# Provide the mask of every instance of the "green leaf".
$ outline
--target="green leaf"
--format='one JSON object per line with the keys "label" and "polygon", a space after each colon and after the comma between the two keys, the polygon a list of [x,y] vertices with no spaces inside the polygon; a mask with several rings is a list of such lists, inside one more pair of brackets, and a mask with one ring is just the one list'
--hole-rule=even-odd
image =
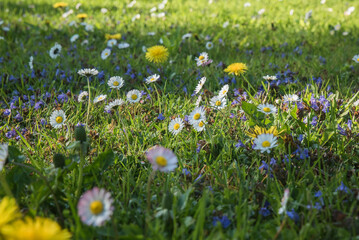
{"label": "green leaf", "polygon": [[251,116],[257,111],[257,109],[256,105],[243,101],[242,104],[242,110],[246,113]]}

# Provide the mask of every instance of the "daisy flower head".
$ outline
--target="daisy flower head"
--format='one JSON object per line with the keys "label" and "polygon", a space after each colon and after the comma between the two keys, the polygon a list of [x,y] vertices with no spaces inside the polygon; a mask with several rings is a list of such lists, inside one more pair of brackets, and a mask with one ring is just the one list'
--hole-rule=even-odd
{"label": "daisy flower head", "polygon": [[213,48],[213,43],[211,42],[207,42],[206,45],[206,49],[209,50]]}
{"label": "daisy flower head", "polygon": [[270,153],[270,149],[271,149],[277,146],[277,137],[276,137],[272,134],[260,134],[262,135],[258,135],[254,140],[255,147],[253,148],[261,151],[261,153],[265,152]]}
{"label": "daisy flower head", "polygon": [[153,170],[158,170],[162,172],[168,172],[173,171],[176,167],[177,169],[177,163],[178,161],[176,156],[173,152],[172,150],[165,148],[161,146],[154,146],[146,151],[146,157],[152,165]]}
{"label": "daisy flower head", "polygon": [[139,90],[135,89],[130,91],[127,94],[127,100],[131,103],[136,103],[140,101],[141,97],[141,92]]}
{"label": "daisy flower head", "polygon": [[180,118],[176,118],[172,120],[169,124],[168,129],[173,135],[177,135],[183,128],[184,127],[184,123],[182,119]]}
{"label": "daisy flower head", "polygon": [[262,77],[264,78],[262,79],[269,81],[277,80],[277,77],[275,76],[271,76],[267,75]]}
{"label": "daisy flower head", "polygon": [[111,198],[111,194],[104,189],[102,189],[95,187],[91,190],[89,190],[82,195],[77,205],[78,213],[83,223],[90,226],[102,226],[106,221],[110,219],[112,215],[114,210],[113,203],[113,199]]}
{"label": "daisy flower head", "polygon": [[115,39],[110,39],[109,41],[108,39],[107,46],[111,48],[116,45],[117,45],[117,40]]}
{"label": "daisy flower head", "polygon": [[119,89],[124,85],[124,81],[122,77],[118,76],[114,76],[109,79],[108,83],[107,83],[110,88]]}
{"label": "daisy flower head", "polygon": [[197,124],[202,121],[205,121],[206,119],[205,111],[204,107],[197,107],[190,113],[189,117],[189,121],[191,125],[193,125]]}
{"label": "daisy flower head", "polygon": [[61,128],[66,120],[66,115],[64,111],[62,110],[56,110],[51,114],[50,118],[50,122],[51,126],[57,129],[57,128]]}
{"label": "daisy flower head", "polygon": [[287,94],[283,96],[283,100],[285,103],[288,102],[295,102],[300,101],[300,99],[298,95],[294,94]]}
{"label": "daisy flower head", "polygon": [[161,45],[157,45],[147,49],[146,55],[146,59],[151,62],[157,63],[161,63],[166,62],[169,56],[168,49],[165,47]]}
{"label": "daisy flower head", "polygon": [[195,94],[198,94],[202,88],[206,81],[206,77],[202,77],[199,82],[195,89]]}
{"label": "daisy flower head", "polygon": [[224,97],[226,96],[229,90],[229,85],[227,84],[225,85],[221,88],[221,89],[219,93],[219,97],[223,98]]}
{"label": "daisy flower head", "polygon": [[93,101],[93,103],[97,103],[106,99],[107,95],[100,95],[96,97],[95,98]]}
{"label": "daisy flower head", "polygon": [[267,115],[270,114],[274,114],[277,112],[277,108],[274,105],[270,104],[260,104],[257,106],[257,110]]}
{"label": "daisy flower head", "polygon": [[210,101],[210,105],[215,109],[222,109],[226,107],[226,103],[227,101],[225,97],[215,96],[213,97],[212,97]]}
{"label": "daisy flower head", "polygon": [[118,44],[118,48],[120,49],[124,49],[129,47],[130,45],[130,44],[126,42],[122,42]]}
{"label": "daisy flower head", "polygon": [[80,93],[78,97],[78,102],[84,102],[88,96],[88,92],[86,91],[84,91]]}
{"label": "daisy flower head", "polygon": [[149,84],[153,82],[156,82],[160,77],[160,75],[155,74],[146,78],[146,83]]}
{"label": "daisy flower head", "polygon": [[283,197],[281,200],[281,207],[278,211],[278,214],[282,214],[286,212],[287,204],[289,198],[289,194],[290,194],[288,187],[287,189],[285,189]]}
{"label": "daisy flower head", "polygon": [[208,54],[209,53],[204,52],[200,53],[200,54],[198,58],[196,57],[195,59],[197,63],[197,66],[201,66],[205,65],[205,64],[209,59]]}
{"label": "daisy flower head", "polygon": [[356,55],[351,59],[357,63],[359,63],[359,55]]}
{"label": "daisy flower head", "polygon": [[79,75],[87,77],[94,76],[98,74],[99,73],[98,70],[94,69],[87,68],[83,69],[82,69],[77,72]]}
{"label": "daisy flower head", "polygon": [[49,54],[52,59],[55,59],[60,56],[61,50],[62,50],[62,46],[60,44],[56,43],[55,44],[51,49],[50,48]]}
{"label": "daisy flower head", "polygon": [[226,72],[229,74],[233,74],[237,76],[242,74],[245,73],[248,68],[247,68],[246,64],[242,63],[235,63],[231,64],[223,71]]}
{"label": "daisy flower head", "polygon": [[106,49],[102,51],[101,56],[101,57],[103,60],[107,59],[110,55],[111,54],[111,50],[107,48]]}
{"label": "daisy flower head", "polygon": [[[6,160],[8,156],[8,144],[0,144],[0,172],[1,172],[5,164]],[[1,227],[1,222],[0,224],[0,229]],[[0,211],[1,213],[1,209]]]}
{"label": "daisy flower head", "polygon": [[194,129],[198,132],[200,132],[204,130],[205,129],[205,125],[208,123],[204,120],[202,120],[194,124],[193,125]]}
{"label": "daisy flower head", "polygon": [[75,34],[70,38],[70,42],[72,42],[72,43],[76,41],[79,37],[79,34]]}
{"label": "daisy flower head", "polygon": [[1,230],[6,239],[30,239],[53,240],[66,240],[71,239],[71,234],[67,229],[62,229],[60,225],[56,222],[50,219],[41,217],[32,218],[27,216],[24,220],[18,220],[12,224],[6,226]]}
{"label": "daisy flower head", "polygon": [[124,100],[120,99],[117,99],[111,102],[107,105],[105,107],[105,111],[109,111],[113,108],[117,106],[120,106],[124,104]]}

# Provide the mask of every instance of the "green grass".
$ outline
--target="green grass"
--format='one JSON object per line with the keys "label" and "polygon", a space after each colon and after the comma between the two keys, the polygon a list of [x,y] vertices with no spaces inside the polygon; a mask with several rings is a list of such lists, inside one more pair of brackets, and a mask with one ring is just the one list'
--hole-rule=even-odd
{"label": "green grass", "polygon": [[[359,233],[358,127],[359,107],[352,104],[359,99],[359,66],[352,59],[355,54],[359,54],[358,45],[359,38],[358,1],[327,1],[323,5],[319,1],[212,1],[168,1],[164,9],[155,12],[165,12],[165,18],[151,18],[150,9],[161,2],[139,1],[130,9],[124,1],[82,1],[79,9],[71,2],[66,10],[54,9],[52,1],[38,0],[11,1],[3,0],[0,4],[0,17],[4,22],[0,27],[10,25],[10,32],[0,31],[5,40],[0,40],[0,142],[11,145],[8,164],[0,174],[5,175],[11,190],[24,215],[49,217],[72,233],[74,239],[314,239],[355,239]],[[81,91],[87,90],[86,78],[79,76],[76,72],[85,66],[103,71],[103,77],[92,77],[90,84],[92,97],[107,93],[106,102],[118,98],[126,99],[126,93],[134,88],[147,92],[143,103],[122,105],[110,114],[104,112],[105,102],[91,104],[87,132],[90,145],[86,158],[81,193],[96,187],[105,188],[113,196],[115,209],[111,219],[102,227],[89,227],[82,223],[77,213],[77,190],[79,151],[71,145],[74,141],[74,127],[78,122],[86,123],[87,102],[79,103],[76,98]],[[202,105],[208,108],[206,130],[198,133],[188,124],[176,137],[167,130],[170,119],[178,116],[183,118],[194,109],[197,97],[191,97],[199,78],[206,76]],[[277,146],[268,155],[252,149],[252,139],[244,133],[255,125],[266,127],[276,126],[281,133]],[[150,163],[146,160],[145,151],[155,145],[160,145],[172,150],[178,158],[178,168],[172,173],[153,172]],[[141,48],[159,44],[160,38],[169,50],[169,61],[161,65],[148,63]],[[102,60],[100,56],[106,45],[105,34],[122,33],[122,40],[131,45],[125,49],[113,48],[110,58]],[[219,92],[225,79],[230,87],[226,108],[220,111],[212,110],[209,105],[210,98]],[[298,94],[308,108],[302,111],[275,101],[287,94]],[[266,75],[285,74],[289,69],[292,82],[268,88],[262,77]],[[294,210],[299,216],[295,222],[290,216],[277,214],[285,188],[291,190],[287,210]],[[233,62],[244,62],[249,70],[241,77],[227,76],[223,69]],[[57,109],[63,109],[67,115],[66,126],[55,130],[50,124],[50,114]],[[255,106],[264,102],[275,104],[279,112],[269,118],[258,113]],[[311,107],[310,99],[323,96],[331,103],[326,113]],[[109,89],[106,80],[115,75],[122,76],[126,84],[118,91]],[[53,154],[58,152],[66,155],[66,168],[54,170],[52,162]],[[214,62],[208,67],[197,67],[194,59],[204,50]],[[84,21],[94,26],[94,32],[87,32],[76,17],[77,13],[87,13],[89,17]],[[47,53],[56,42],[62,45],[61,57],[52,60]],[[161,82],[150,85],[144,83],[149,71],[161,75]],[[248,92],[248,99],[239,104],[231,104],[236,98],[235,89]],[[227,216],[231,224],[226,228],[213,224],[213,218]],[[277,163],[269,173],[260,168],[264,162],[269,165],[272,157]],[[34,102],[44,100],[44,104],[39,110],[27,104],[32,95]],[[5,114],[15,96],[20,96],[10,116]],[[68,93],[68,102],[62,102],[57,98],[60,93]],[[215,46],[208,51],[205,47],[207,35]],[[30,56],[34,57],[33,76],[28,64]],[[352,5],[356,10],[348,17],[343,14]],[[61,14],[72,8],[74,13],[63,19]],[[349,188],[347,192],[336,190],[342,183]],[[269,216],[262,216],[260,209],[266,205]],[[338,124],[345,129],[347,136],[339,135]],[[320,210],[307,208],[317,202],[322,206]],[[314,11],[311,19],[305,21],[305,15],[310,10]],[[69,39],[76,33],[80,38],[73,44]],[[181,40],[185,33],[192,33],[191,39]],[[346,127],[348,120],[354,122],[351,131]],[[247,147],[235,147],[240,139]],[[10,130],[15,130],[16,136],[8,138]],[[142,16],[135,21],[131,20],[138,12]],[[74,20],[79,27],[70,27],[69,23]],[[318,118],[316,126],[311,125],[314,116]],[[330,34],[337,23],[342,27]],[[323,80],[321,84],[314,83],[318,76]],[[89,45],[80,45],[85,38],[89,41]],[[258,10],[265,8],[264,15],[258,15]],[[22,121],[15,120],[18,113],[23,117]],[[166,120],[156,119],[161,112]],[[299,146],[304,157],[295,152]],[[51,95],[46,100],[42,99],[46,92]],[[187,177],[183,172],[184,168],[191,172]],[[322,191],[322,200],[314,194]],[[0,187],[0,197],[7,195]],[[256,93],[262,85],[263,95]],[[252,6],[244,7],[244,2],[250,2]],[[101,13],[101,8],[109,9],[107,13]],[[325,64],[321,63],[319,57],[325,58]],[[226,20],[230,24],[223,29]],[[197,153],[198,142],[202,146]],[[150,37],[147,32],[156,32]],[[48,124],[41,124],[43,118]],[[251,89],[247,81],[256,89]]]}

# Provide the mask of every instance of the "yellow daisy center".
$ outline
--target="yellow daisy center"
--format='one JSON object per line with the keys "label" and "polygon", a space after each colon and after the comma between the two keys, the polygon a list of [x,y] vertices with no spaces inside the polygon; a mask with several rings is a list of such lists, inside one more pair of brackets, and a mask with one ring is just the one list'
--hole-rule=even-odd
{"label": "yellow daisy center", "polygon": [[197,120],[201,117],[200,113],[196,113],[193,118],[196,120]]}
{"label": "yellow daisy center", "polygon": [[101,201],[93,201],[90,205],[90,209],[92,214],[96,215],[100,214],[103,210],[103,205]]}
{"label": "yellow daisy center", "polygon": [[162,156],[158,156],[158,158],[157,156],[155,160],[156,162],[156,163],[162,167],[163,167],[167,166],[167,162],[166,158],[165,158]]}
{"label": "yellow daisy center", "polygon": [[269,107],[265,107],[264,106],[263,111],[268,112],[272,111],[271,110]]}
{"label": "yellow daisy center", "polygon": [[199,56],[199,60],[203,60],[204,58],[204,56]]}
{"label": "yellow daisy center", "polygon": [[56,117],[56,122],[58,123],[62,123],[63,122],[63,118],[61,116],[57,116],[59,117]]}
{"label": "yellow daisy center", "polygon": [[180,124],[178,123],[176,123],[173,128],[176,130],[178,130],[180,128]]}
{"label": "yellow daisy center", "polygon": [[269,147],[271,145],[269,141],[265,141],[262,143],[262,147]]}
{"label": "yellow daisy center", "polygon": [[204,122],[202,120],[199,124],[199,127],[203,127],[204,126]]}
{"label": "yellow daisy center", "polygon": [[151,82],[155,80],[155,78],[151,78],[150,80]]}
{"label": "yellow daisy center", "polygon": [[215,105],[218,106],[222,105],[221,104],[221,101],[217,100],[219,101],[216,101]]}
{"label": "yellow daisy center", "polygon": [[99,101],[103,100],[103,97],[99,97],[98,99]]}
{"label": "yellow daisy center", "polygon": [[107,57],[108,53],[108,52],[106,52],[105,54]]}
{"label": "yellow daisy center", "polygon": [[359,58],[355,59],[358,61],[359,61]]}
{"label": "yellow daisy center", "polygon": [[113,84],[114,86],[118,86],[119,84],[119,82],[118,81],[114,81]]}
{"label": "yellow daisy center", "polygon": [[136,100],[137,99],[137,95],[135,94],[134,94],[131,96],[132,100]]}

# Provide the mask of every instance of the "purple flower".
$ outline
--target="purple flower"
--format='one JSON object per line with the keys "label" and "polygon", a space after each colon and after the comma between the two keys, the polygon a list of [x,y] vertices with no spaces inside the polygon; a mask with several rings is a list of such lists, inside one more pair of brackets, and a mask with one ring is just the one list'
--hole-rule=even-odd
{"label": "purple flower", "polygon": [[65,93],[61,93],[63,94],[58,95],[57,99],[59,100],[57,101],[64,103],[62,102],[67,102],[68,101],[68,97]]}
{"label": "purple flower", "polygon": [[315,116],[314,116],[310,124],[313,126],[316,126],[317,124],[317,120],[319,119]]}
{"label": "purple flower", "polygon": [[40,121],[41,126],[42,125],[46,125],[47,123],[47,122],[43,117]]}
{"label": "purple flower", "polygon": [[17,136],[17,134],[15,130],[14,129],[12,130],[7,132],[5,135],[7,138],[12,138],[16,136]]}
{"label": "purple flower", "polygon": [[182,173],[186,175],[187,176],[191,176],[190,170],[189,172],[187,169],[188,168],[183,168]]}
{"label": "purple flower", "polygon": [[299,222],[299,216],[294,210],[293,208],[291,211],[289,211],[285,212],[287,213],[288,217],[297,223]]}
{"label": "purple flower", "polygon": [[14,118],[19,122],[21,122],[23,119],[19,112],[17,112],[17,114]]}
{"label": "purple flower", "polygon": [[35,107],[33,107],[37,110],[40,109],[43,104],[44,106],[44,102],[40,100],[41,101],[39,101],[35,103]]}
{"label": "purple flower", "polygon": [[276,165],[276,161],[277,163],[276,159],[272,158],[271,157],[270,166],[272,166]]}
{"label": "purple flower", "polygon": [[161,121],[165,119],[164,115],[161,113],[160,113],[158,117],[156,118]]}
{"label": "purple flower", "polygon": [[245,147],[245,146],[241,140],[238,140],[238,142],[235,146],[236,148]]}
{"label": "purple flower", "polygon": [[11,113],[11,109],[5,109],[5,111],[3,113],[4,116],[9,116]]}
{"label": "purple flower", "polygon": [[341,191],[342,192],[349,193],[350,191],[350,190],[347,186],[346,187],[342,181],[341,184],[336,190],[336,192]]}
{"label": "purple flower", "polygon": [[212,222],[213,226],[217,226],[218,222],[221,224],[224,229],[227,228],[228,228],[231,223],[231,222],[228,218],[227,216],[223,215],[222,217],[218,217],[218,216],[213,217],[213,221]]}

